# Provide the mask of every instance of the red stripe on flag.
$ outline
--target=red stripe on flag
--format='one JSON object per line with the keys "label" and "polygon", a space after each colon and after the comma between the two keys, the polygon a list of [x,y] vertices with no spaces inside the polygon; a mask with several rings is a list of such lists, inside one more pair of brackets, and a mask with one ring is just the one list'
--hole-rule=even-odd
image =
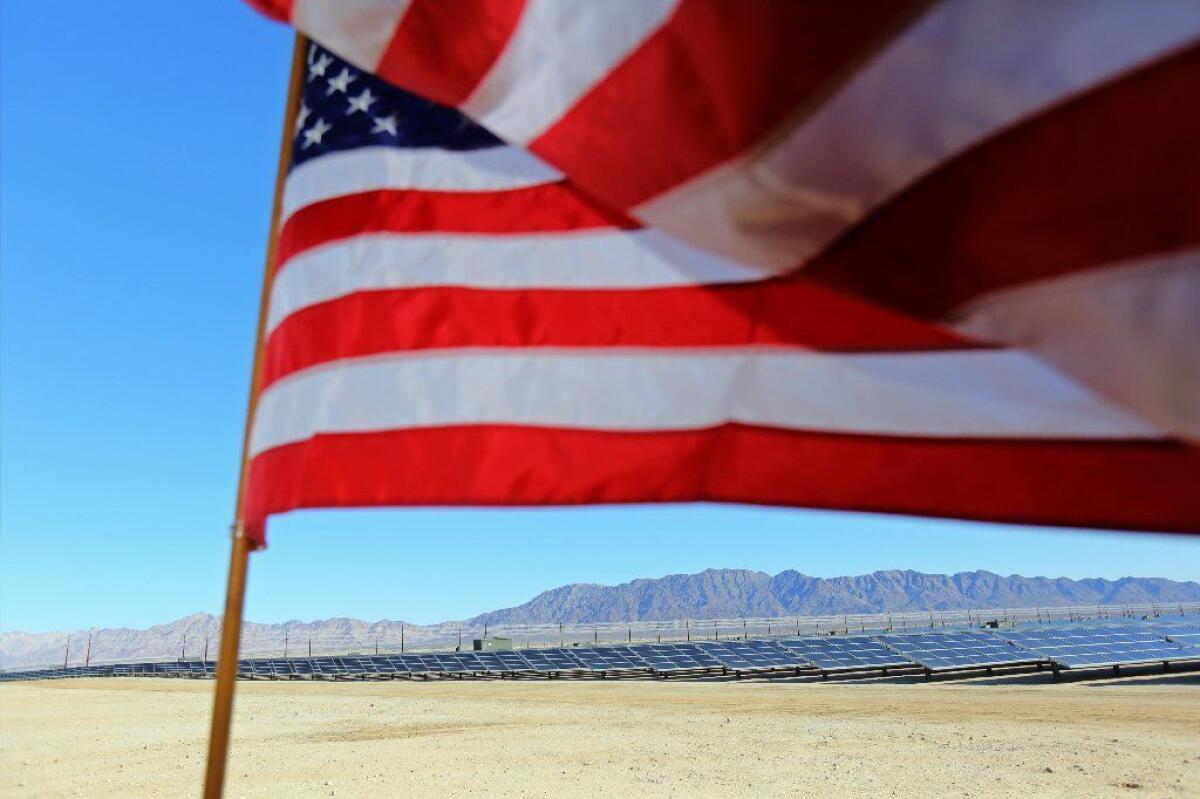
{"label": "red stripe on flag", "polygon": [[1200,529],[1200,495],[1194,490],[1200,473],[1200,450],[1173,443],[1006,442],[833,435],[730,424],[703,431],[638,433],[501,426],[462,426],[321,436],[261,453],[251,464],[246,518],[254,523],[267,515],[300,508],[399,505],[529,505],[712,500],[955,517],[1021,523],[1193,532]]}
{"label": "red stripe on flag", "polygon": [[855,62],[913,5],[899,0],[876,3],[866,15],[856,3],[819,3],[772,0],[727,3],[722,0],[685,0],[672,18],[586,95],[550,129],[531,144],[530,149],[564,171],[590,194],[616,208],[629,208],[743,152]]}
{"label": "red stripe on flag", "polygon": [[850,232],[828,252],[805,268],[805,275],[910,313],[935,319],[983,292],[1155,253],[1193,246],[1200,240],[1200,113],[1191,112],[1200,84],[1200,46],[1081,96],[994,138],[947,164]]}
{"label": "red stripe on flag", "polygon": [[246,0],[256,10],[268,17],[281,22],[290,22],[294,3],[294,0]]}
{"label": "red stripe on flag", "polygon": [[624,215],[608,212],[588,202],[562,182],[494,192],[449,192],[402,190],[382,190],[343,196],[311,204],[298,210],[287,219],[280,234],[278,265],[308,248],[353,236],[372,233],[471,233],[514,234],[609,228],[635,229],[639,226]]}
{"label": "red stripe on flag", "polygon": [[441,104],[455,106],[464,101],[487,73],[509,40],[524,7],[523,0],[414,0],[392,38],[375,71],[381,77]]}
{"label": "red stripe on flag", "polygon": [[361,292],[305,308],[288,317],[271,333],[265,353],[264,386],[298,370],[329,361],[397,351],[434,348],[552,346],[575,347],[689,347],[757,344],[798,346],[829,351],[874,352],[953,349],[981,346],[936,325],[914,320],[803,281],[774,281],[750,284],[633,290],[533,290],[511,291],[447,287]]}

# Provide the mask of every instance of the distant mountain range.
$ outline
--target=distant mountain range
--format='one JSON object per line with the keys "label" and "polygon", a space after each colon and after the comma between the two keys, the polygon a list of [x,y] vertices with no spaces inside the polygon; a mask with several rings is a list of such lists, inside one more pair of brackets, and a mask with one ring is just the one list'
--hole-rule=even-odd
{"label": "distant mountain range", "polygon": [[[1200,583],[1153,578],[1085,579],[1003,576],[985,570],[947,575],[891,570],[858,576],[818,578],[790,570],[775,574],[739,569],[712,569],[696,574],[678,574],[655,579],[641,579],[619,585],[571,584],[543,592],[520,606],[484,613],[466,620],[416,626],[398,621],[368,622],[346,618],[276,624],[244,624],[244,651],[279,651],[286,633],[291,655],[306,651],[311,640],[315,650],[345,651],[348,646],[368,650],[374,641],[397,642],[403,629],[409,646],[444,646],[455,642],[459,630],[495,629],[509,625],[651,621],[662,620],[825,615],[908,611],[1200,602]],[[200,613],[144,630],[121,628],[48,633],[0,632],[0,668],[62,662],[70,635],[70,663],[83,662],[90,633],[94,660],[201,656],[207,643],[210,658],[215,656],[221,618]]]}
{"label": "distant mountain range", "polygon": [[866,575],[831,578],[812,577],[790,569],[775,575],[741,569],[711,569],[703,572],[637,580],[615,586],[576,583],[547,591],[517,607],[485,613],[468,620],[472,626],[558,622],[607,622],[811,615],[932,610],[1041,607],[1076,605],[1200,602],[1200,582],[1128,577],[1117,580],[1003,576],[987,571],[962,572],[952,575],[926,574],[908,570],[877,571]]}

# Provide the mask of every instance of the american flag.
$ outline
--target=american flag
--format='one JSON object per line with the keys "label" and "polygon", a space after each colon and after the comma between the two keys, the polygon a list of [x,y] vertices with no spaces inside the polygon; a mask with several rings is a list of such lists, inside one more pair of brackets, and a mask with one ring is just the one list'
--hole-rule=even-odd
{"label": "american flag", "polygon": [[1200,317],[1200,106],[1200,6],[1190,2],[1007,4],[976,2],[854,4],[700,0],[474,2],[273,0],[268,9],[324,43],[309,50],[269,303],[261,396],[253,425],[246,523],[258,538],[267,515],[305,507],[717,500],[882,511],[1035,523],[1168,530],[1200,530]]}

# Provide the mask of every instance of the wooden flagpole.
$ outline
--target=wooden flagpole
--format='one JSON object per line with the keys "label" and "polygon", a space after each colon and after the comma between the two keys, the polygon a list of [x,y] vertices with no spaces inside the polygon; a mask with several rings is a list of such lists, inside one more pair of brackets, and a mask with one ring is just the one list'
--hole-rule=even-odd
{"label": "wooden flagpole", "polygon": [[218,799],[223,793],[237,674],[238,651],[247,571],[251,542],[244,534],[243,507],[249,470],[249,447],[251,431],[261,384],[262,358],[271,274],[277,251],[284,182],[290,162],[295,131],[293,127],[304,82],[307,39],[302,34],[296,33],[284,117],[255,342],[252,373],[243,440],[240,472],[236,500],[230,565],[216,677],[216,684],[204,792],[205,799]]}

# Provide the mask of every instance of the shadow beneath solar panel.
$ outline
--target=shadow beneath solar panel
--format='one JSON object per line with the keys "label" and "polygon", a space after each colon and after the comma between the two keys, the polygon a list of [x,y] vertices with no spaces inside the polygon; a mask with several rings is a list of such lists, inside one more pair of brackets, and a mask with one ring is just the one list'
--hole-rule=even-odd
{"label": "shadow beneath solar panel", "polygon": [[811,674],[801,676],[760,674],[744,676],[743,681],[797,684],[812,683],[836,683],[842,685],[919,685],[946,684],[980,686],[1029,686],[1079,683],[1095,686],[1118,685],[1200,685],[1200,661],[1193,663],[1173,663],[1167,673],[1160,664],[1130,665],[1121,667],[1118,674],[1114,676],[1111,668],[1061,670],[1057,679],[1047,664],[1039,670],[1036,665],[1023,665],[1010,667],[994,667],[990,674],[980,670],[936,672],[927,677],[922,669],[884,675],[878,672],[831,673],[825,677]]}
{"label": "shadow beneath solar panel", "polygon": [[957,682],[986,686],[1031,686],[1045,684],[1084,684],[1097,687],[1120,685],[1200,685],[1200,662],[1194,663],[1173,663],[1166,673],[1161,664],[1126,665],[1121,667],[1115,676],[1111,667],[1070,669],[1060,670],[1057,678],[1049,668],[1042,671],[1023,669],[1002,674],[984,675],[963,675]]}

